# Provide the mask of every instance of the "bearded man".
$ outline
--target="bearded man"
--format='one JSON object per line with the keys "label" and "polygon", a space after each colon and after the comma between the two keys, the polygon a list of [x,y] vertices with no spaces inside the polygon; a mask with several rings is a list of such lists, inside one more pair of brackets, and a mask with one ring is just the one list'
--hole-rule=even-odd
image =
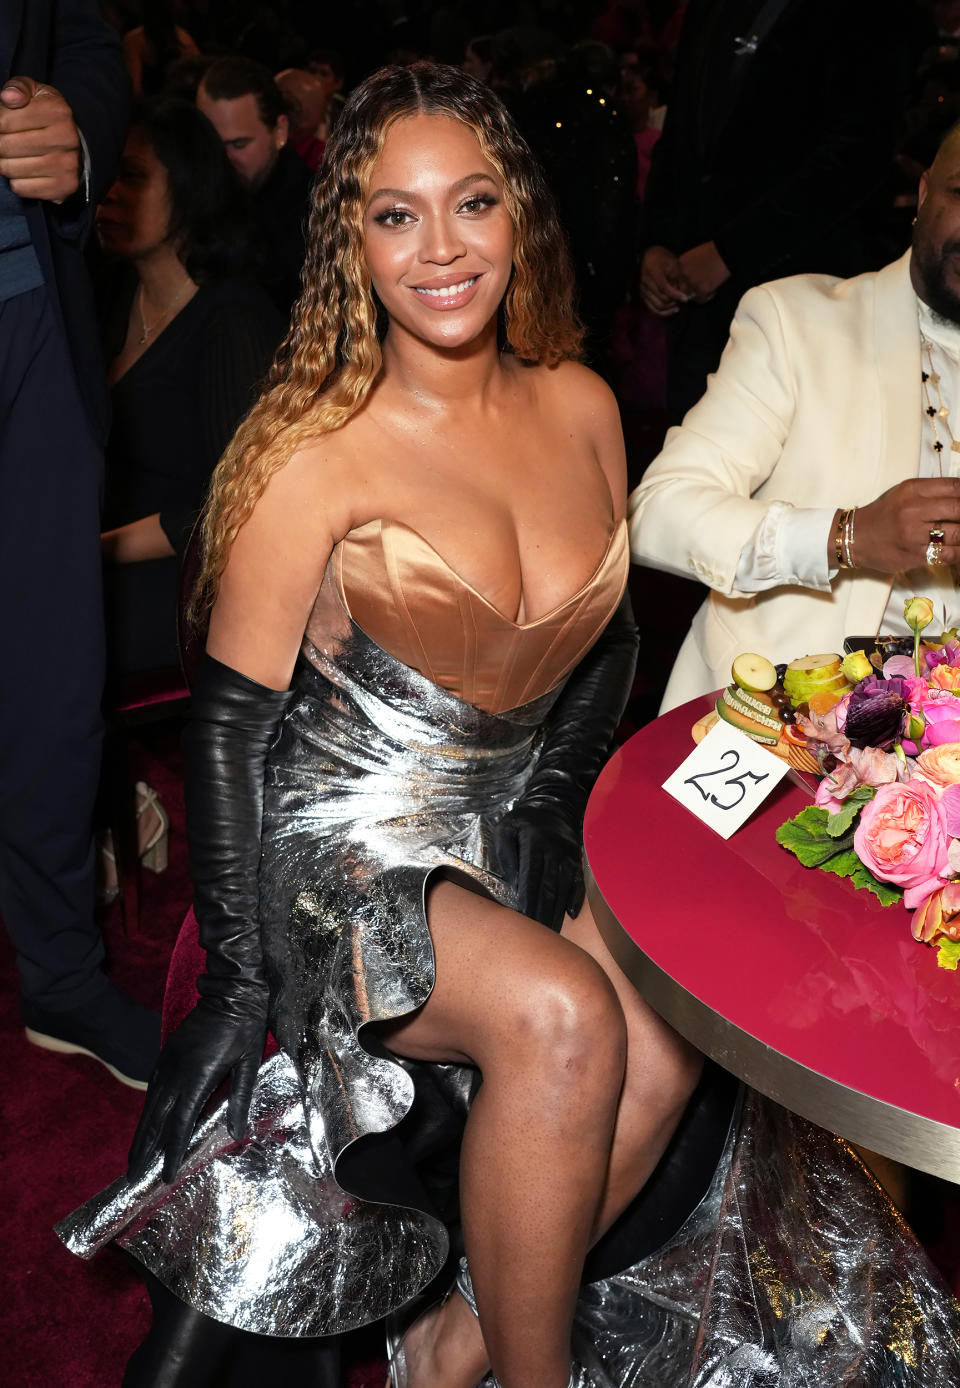
{"label": "bearded man", "polygon": [[903,600],[917,592],[934,598],[936,618],[947,627],[960,623],[960,601],[952,567],[960,561],[960,126],[947,134],[921,185],[911,251],[879,271],[846,280],[806,274],[757,286],[741,299],[720,364],[701,399],[667,435],[665,447],[629,500],[633,560],[706,583],[713,591],[696,615],[672,671],[661,711],[729,682],[732,659],[742,651],[758,651],[778,663],[810,651],[839,651],[846,634],[906,633]]}

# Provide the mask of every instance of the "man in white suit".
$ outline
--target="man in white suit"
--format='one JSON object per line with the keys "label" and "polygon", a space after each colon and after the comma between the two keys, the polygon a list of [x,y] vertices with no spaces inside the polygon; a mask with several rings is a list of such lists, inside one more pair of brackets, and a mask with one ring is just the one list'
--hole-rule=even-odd
{"label": "man in white suit", "polygon": [[[741,300],[721,362],[705,394],[668,438],[630,501],[631,547],[634,561],[703,581],[714,590],[696,615],[670,677],[661,711],[729,682],[732,659],[742,651],[758,651],[777,663],[813,651],[840,651],[845,635],[905,631],[902,600],[913,593],[933,595],[946,626],[960,621],[960,598],[950,566],[960,562],[960,126],[951,131],[922,181],[912,251],[879,271],[843,281],[817,275],[797,276],[753,288]],[[842,513],[853,508],[852,540]]]}

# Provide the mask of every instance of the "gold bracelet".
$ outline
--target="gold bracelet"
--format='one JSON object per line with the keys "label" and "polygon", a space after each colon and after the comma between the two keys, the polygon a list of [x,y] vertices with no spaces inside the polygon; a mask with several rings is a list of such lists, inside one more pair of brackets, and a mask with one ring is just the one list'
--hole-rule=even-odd
{"label": "gold bracelet", "polygon": [[849,563],[846,553],[844,541],[848,518],[850,514],[849,510],[841,510],[834,534],[834,552],[837,569],[849,568]]}
{"label": "gold bracelet", "polygon": [[856,506],[847,512],[844,529],[842,546],[846,567],[855,568],[856,564],[854,556],[854,533]]}

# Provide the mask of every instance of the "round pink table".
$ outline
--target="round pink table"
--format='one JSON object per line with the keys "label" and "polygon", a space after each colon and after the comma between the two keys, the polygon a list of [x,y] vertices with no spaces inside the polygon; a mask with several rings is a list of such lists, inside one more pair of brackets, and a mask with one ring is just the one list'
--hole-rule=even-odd
{"label": "round pink table", "polygon": [[935,950],[916,944],[910,933],[910,914],[900,905],[882,908],[871,894],[823,872],[806,869],[774,840],[777,826],[811,802],[809,793],[787,779],[731,839],[724,841],[660,788],[692,748],[690,727],[714,702],[704,697],[672,711],[638,732],[610,759],[590,798],[584,828],[589,898],[602,934],[619,964],[654,1008],[692,1043],[748,1084],[801,1115],[881,1154],[960,1183],[960,975],[937,967]]}

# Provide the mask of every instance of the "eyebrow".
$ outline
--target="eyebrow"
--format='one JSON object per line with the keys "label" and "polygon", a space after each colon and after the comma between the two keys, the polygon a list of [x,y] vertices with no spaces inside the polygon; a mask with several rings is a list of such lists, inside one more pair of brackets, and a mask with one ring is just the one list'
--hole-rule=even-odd
{"label": "eyebrow", "polygon": [[[480,180],[484,180],[495,185],[494,177],[485,172],[478,172],[465,176],[452,185],[450,191],[455,192],[459,191],[470,184]],[[369,194],[368,204],[380,197],[384,196],[412,200],[416,196],[408,191],[390,188],[380,188]]]}

